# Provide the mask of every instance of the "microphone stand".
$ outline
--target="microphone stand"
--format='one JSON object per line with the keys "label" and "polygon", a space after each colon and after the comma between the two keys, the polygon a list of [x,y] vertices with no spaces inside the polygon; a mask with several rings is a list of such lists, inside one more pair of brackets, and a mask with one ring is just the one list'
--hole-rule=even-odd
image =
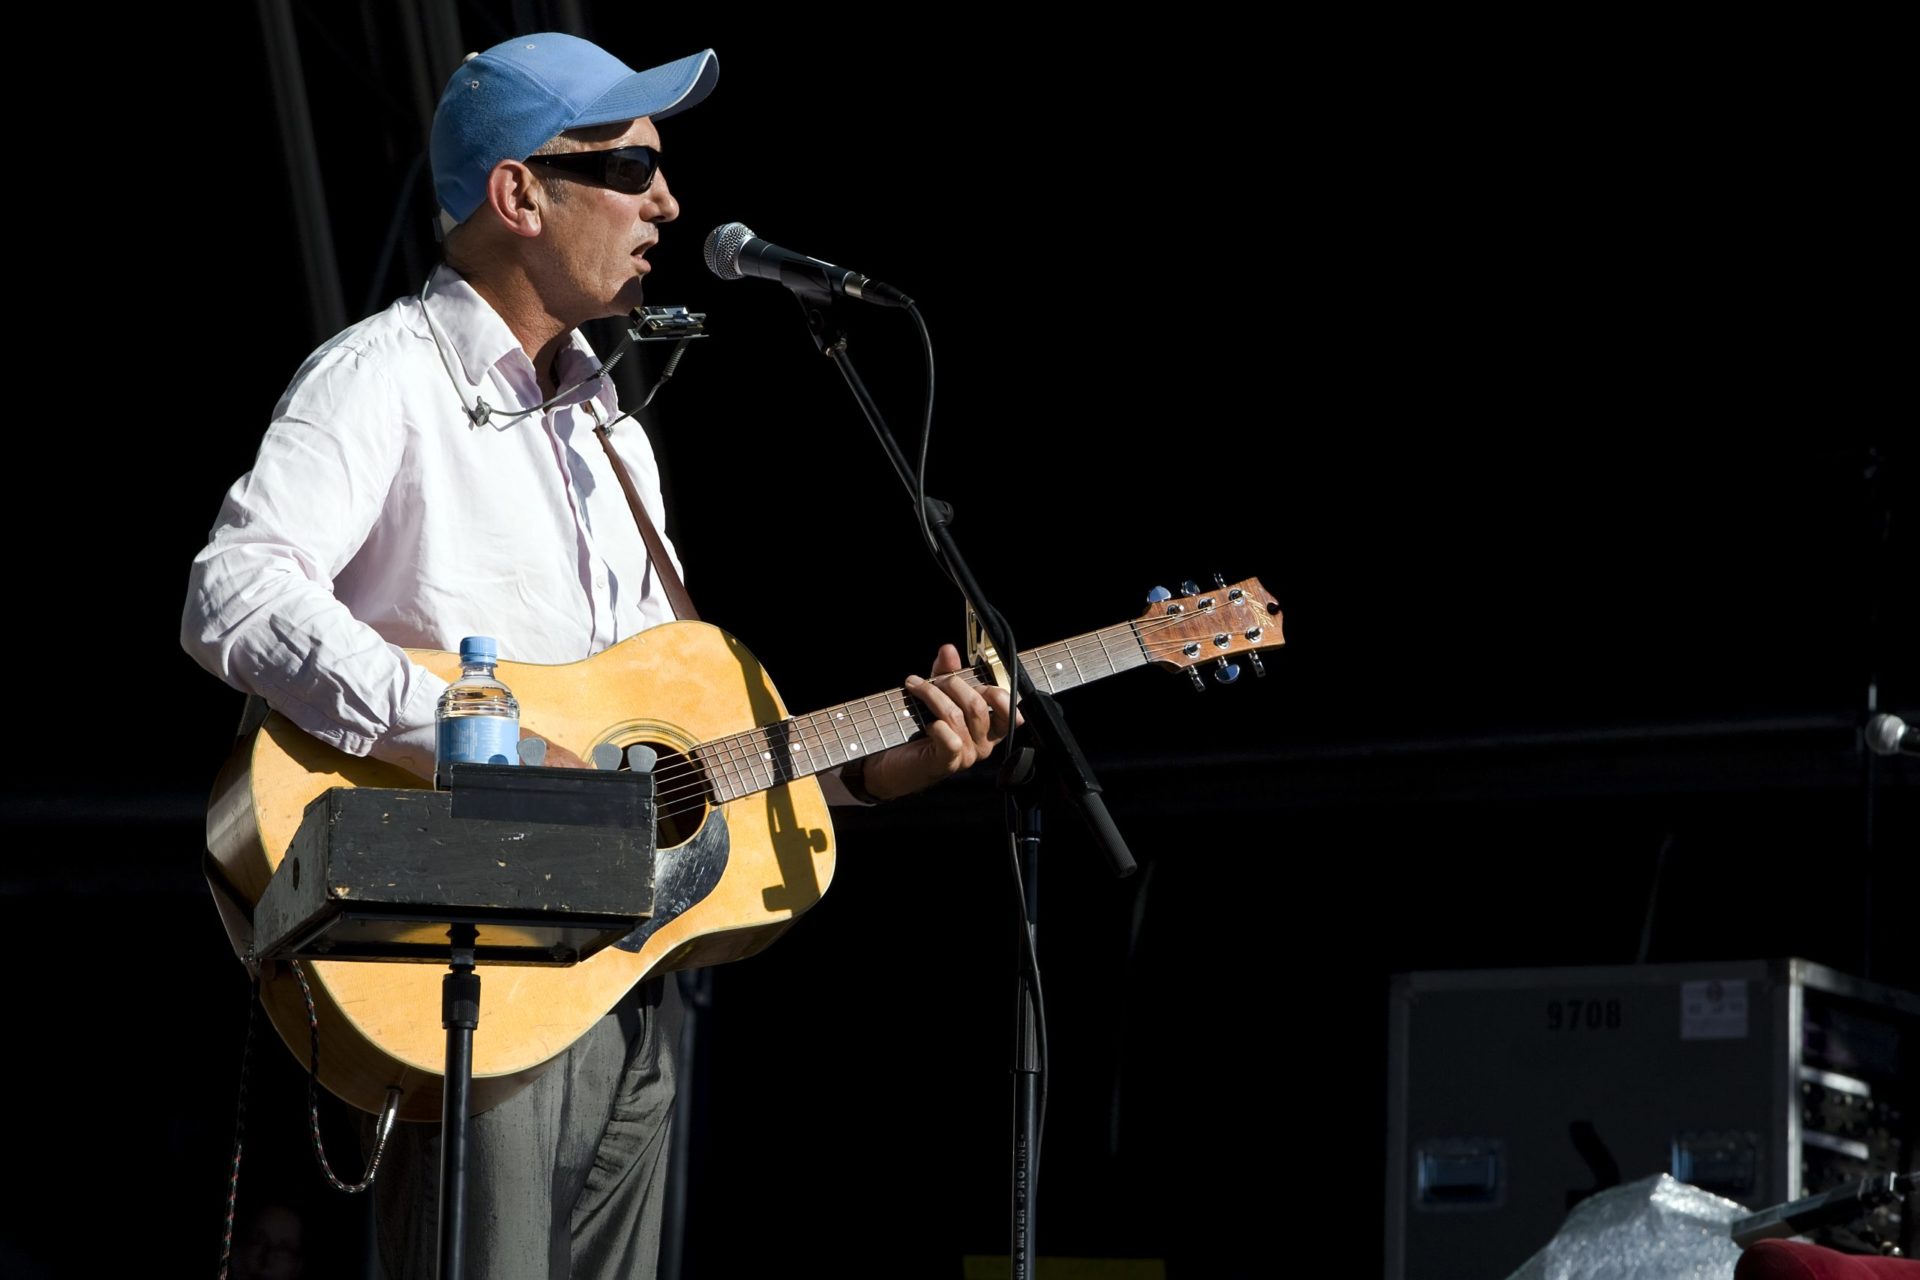
{"label": "microphone stand", "polygon": [[[1865,557],[1868,571],[1864,664],[1866,668],[1865,713],[1869,728],[1879,707],[1884,601],[1884,583],[1892,512],[1886,489],[1887,460],[1878,446],[1869,446],[1862,475],[1865,485],[1870,547]],[[1880,768],[1878,753],[1868,745],[1861,752],[1863,812],[1862,836],[1861,929],[1861,978],[1872,979],[1876,952],[1876,918],[1875,885],[1878,856],[1876,846]]]}
{"label": "microphone stand", "polygon": [[[940,556],[1013,678],[1026,736],[1020,751],[1011,753],[998,783],[1007,797],[1008,837],[1017,854],[1017,872],[1024,903],[1020,961],[1017,967],[1014,1054],[1015,1097],[1012,1147],[1011,1280],[1032,1280],[1040,1138],[1044,1028],[1037,982],[1037,885],[1041,823],[1040,791],[1046,784],[1079,813],[1117,878],[1132,875],[1137,866],[1100,796],[1102,789],[1052,698],[1036,690],[1020,663],[1004,618],[991,607],[951,534],[953,507],[929,496],[923,511]],[[839,369],[913,505],[917,494],[913,470],[854,366],[834,297],[794,290],[817,346]]]}

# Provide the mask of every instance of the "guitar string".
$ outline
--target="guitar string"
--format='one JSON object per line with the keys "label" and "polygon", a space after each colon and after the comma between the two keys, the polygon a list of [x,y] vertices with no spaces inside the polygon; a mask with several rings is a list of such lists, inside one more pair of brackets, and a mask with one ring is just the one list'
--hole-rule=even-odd
{"label": "guitar string", "polygon": [[[894,690],[830,708],[699,744],[695,749],[709,759],[705,765],[692,761],[656,771],[666,787],[655,798],[663,808],[702,795],[717,796],[720,789],[710,780],[713,772],[750,784],[742,796],[824,770],[810,767],[805,774],[780,775],[785,771],[762,746],[776,735],[798,740],[812,766],[816,746],[833,767],[831,746],[840,745],[847,761],[854,757],[843,750],[845,739],[825,731],[818,718],[844,710],[863,716],[877,733],[884,721],[871,708],[876,701],[898,706],[897,699],[909,699],[907,709],[923,731],[922,705],[903,690]],[[1099,646],[1107,675],[1116,673],[1107,640],[1118,628],[1111,628],[1039,647],[1028,655],[1042,666],[1063,656],[1073,663],[1080,684],[1087,682],[1079,658]],[[1129,636],[1121,641],[1129,649],[1145,648],[1148,660],[1178,650],[1191,641],[1188,637],[1154,640],[1150,634],[1192,623],[1196,618],[1222,615],[1182,614],[1138,621],[1131,625],[1142,635],[1143,645],[1134,646]],[[957,673],[971,688],[987,687],[972,670]],[[883,723],[898,723],[889,716]]]}
{"label": "guitar string", "polygon": [[[832,754],[827,746],[844,742],[841,736],[821,733],[818,718],[840,709],[829,709],[716,739],[698,747],[709,759],[709,765],[688,764],[657,771],[674,789],[659,796],[661,803],[684,801],[692,796],[717,791],[704,775],[719,771],[724,776],[751,784],[742,795],[752,794],[791,779],[778,777],[782,770],[761,747],[779,729],[789,738],[797,737],[811,760],[814,745],[820,745],[832,766]],[[1110,629],[1040,647],[1029,656],[1043,660],[1063,654],[1075,663],[1077,675],[1085,682],[1075,650],[1088,654],[1097,642],[1109,669],[1105,674],[1115,673],[1106,641],[1114,629]],[[865,716],[872,728],[879,729],[882,722],[870,704],[912,698],[903,691],[890,691],[843,705],[846,709]],[[1140,630],[1163,630],[1191,620],[1191,615],[1171,615],[1135,623]],[[1148,643],[1149,661],[1156,650],[1162,654],[1180,646],[1185,637],[1170,643],[1165,640]],[[973,688],[985,687],[974,672],[957,673]],[[922,709],[917,700],[907,705],[917,721]],[[1130,639],[1121,642],[1131,649],[1137,648]]]}
{"label": "guitar string", "polygon": [[[657,771],[669,789],[660,796],[661,803],[677,804],[695,796],[716,796],[720,789],[712,784],[713,777],[746,785],[740,796],[756,793],[797,777],[822,772],[814,758],[817,745],[833,766],[833,746],[840,745],[846,761],[861,753],[845,751],[846,738],[833,732],[819,718],[840,709],[828,709],[699,744],[704,761],[673,766]],[[905,691],[891,691],[844,705],[844,710],[876,731],[885,748],[901,744],[888,741],[882,726],[898,723],[891,715],[882,718],[874,709],[875,704],[891,704],[906,708],[900,719],[911,718],[924,730],[923,707]],[[775,763],[773,755],[763,747],[777,737],[789,740],[791,757],[806,751],[808,767],[796,774]],[[1082,684],[1086,681],[1071,643],[1063,642],[1046,648],[1073,659]],[[1165,641],[1148,645],[1150,659],[1154,651],[1166,653],[1171,647]],[[985,687],[972,672],[959,673],[973,688]],[[1115,673],[1110,654],[1103,654],[1108,670],[1099,675]],[[1080,652],[1090,652],[1092,645],[1079,642]],[[1105,649],[1105,637],[1095,636],[1100,642]]]}
{"label": "guitar string", "polygon": [[[832,754],[827,746],[845,741],[837,735],[821,734],[817,718],[839,709],[829,709],[716,739],[698,747],[710,760],[706,767],[693,762],[658,771],[672,789],[658,798],[664,803],[684,801],[691,796],[717,792],[705,775],[718,771],[724,776],[750,784],[742,796],[780,784],[797,775],[779,776],[784,770],[773,763],[770,753],[760,749],[779,729],[788,738],[798,737],[811,762],[814,744],[820,745],[832,764]],[[1074,648],[1085,654],[1098,642],[1110,669],[1102,674],[1114,674],[1106,641],[1115,629],[1110,629],[1039,648],[1029,656],[1040,659],[1065,655],[1075,662],[1076,672],[1085,683]],[[871,704],[912,697],[903,691],[890,691],[842,705],[856,714],[862,714],[876,731],[882,723]],[[1192,615],[1170,615],[1133,624],[1143,631],[1159,631],[1192,620]],[[1154,650],[1164,653],[1182,644],[1177,640],[1148,643],[1150,661]],[[974,688],[985,686],[972,671],[957,673]],[[918,723],[921,707],[916,700],[908,706]],[[814,767],[809,773],[824,772]]]}

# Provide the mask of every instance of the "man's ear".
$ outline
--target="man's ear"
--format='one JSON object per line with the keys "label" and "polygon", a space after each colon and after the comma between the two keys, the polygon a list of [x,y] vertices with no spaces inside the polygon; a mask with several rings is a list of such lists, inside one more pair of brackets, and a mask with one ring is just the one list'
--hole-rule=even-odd
{"label": "man's ear", "polygon": [[502,160],[490,172],[482,205],[489,215],[518,235],[531,237],[539,234],[544,203],[538,180],[527,165],[519,161]]}

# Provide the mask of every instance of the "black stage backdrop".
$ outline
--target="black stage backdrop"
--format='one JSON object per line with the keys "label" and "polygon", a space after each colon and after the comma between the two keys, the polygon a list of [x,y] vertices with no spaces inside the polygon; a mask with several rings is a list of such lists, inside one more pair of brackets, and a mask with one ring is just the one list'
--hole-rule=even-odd
{"label": "black stage backdrop", "polygon": [[[921,299],[941,362],[930,488],[958,505],[961,542],[1026,646],[1133,617],[1153,584],[1259,575],[1285,605],[1288,642],[1258,679],[1196,695],[1182,676],[1138,672],[1065,701],[1142,871],[1115,883],[1070,817],[1051,821],[1040,908],[1055,1057],[1038,1241],[1045,1254],[1166,1258],[1174,1277],[1262,1274],[1307,1238],[1378,1256],[1387,976],[1409,969],[1634,961],[1799,955],[1920,988],[1911,936],[1916,769],[1882,765],[1871,863],[1858,725],[1876,672],[1884,707],[1920,713],[1911,405],[1886,399],[1896,331],[1873,303],[1911,281],[1868,121],[1882,106],[1873,73],[1842,74],[1808,33],[1476,29],[1294,19],[1265,34],[1163,17],[1150,27],[939,10],[784,36],[589,4],[587,31],[639,66],[717,46],[725,74],[710,101],[662,127],[682,216],[656,253],[650,300],[706,311],[717,337],[693,350],[647,423],[668,476],[671,525],[704,615],[748,642],[799,710],[888,687],[960,632],[961,604],[921,551],[879,451],[782,289],[709,277],[699,241],[726,220],[896,284]],[[315,332],[260,30],[239,17],[198,30],[134,22],[94,36],[95,79],[120,87],[39,133],[16,236],[20,319],[53,311],[65,350],[15,349],[44,389],[13,477],[19,594],[4,885],[16,952],[16,1102],[32,1119],[15,1155],[55,1209],[10,1217],[0,1258],[22,1273],[102,1270],[118,1258],[212,1266],[247,996],[199,880],[202,804],[242,701],[182,656],[175,636],[187,564]],[[960,1257],[1006,1249],[1012,908],[990,777],[840,821],[841,870],[829,898],[762,958],[713,972],[698,1065],[686,1274],[711,1277],[811,1265],[850,1275],[958,1275]],[[406,185],[420,142],[394,16],[373,4],[293,14],[346,310],[355,317],[420,284],[425,183]],[[243,1197],[296,1204],[315,1271],[352,1274],[359,1212],[318,1190],[300,1151],[291,1055],[265,1045]],[[855,357],[903,437],[916,422],[924,377],[910,326],[881,311],[851,317]],[[562,19],[461,6],[467,48]]]}

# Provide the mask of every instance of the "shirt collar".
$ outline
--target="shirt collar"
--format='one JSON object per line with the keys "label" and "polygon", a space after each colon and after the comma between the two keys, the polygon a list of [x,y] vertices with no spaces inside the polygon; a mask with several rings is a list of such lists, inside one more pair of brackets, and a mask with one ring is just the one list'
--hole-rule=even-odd
{"label": "shirt collar", "polygon": [[[507,323],[459,273],[443,263],[435,269],[426,295],[434,324],[457,356],[469,383],[478,386],[486,384],[488,373],[504,361],[515,361],[526,374],[532,374],[531,362]],[[556,385],[562,389],[593,374],[599,363],[590,345],[576,328],[569,336],[570,348],[560,353],[556,363]],[[582,388],[574,399],[605,398],[611,381],[603,378]]]}

